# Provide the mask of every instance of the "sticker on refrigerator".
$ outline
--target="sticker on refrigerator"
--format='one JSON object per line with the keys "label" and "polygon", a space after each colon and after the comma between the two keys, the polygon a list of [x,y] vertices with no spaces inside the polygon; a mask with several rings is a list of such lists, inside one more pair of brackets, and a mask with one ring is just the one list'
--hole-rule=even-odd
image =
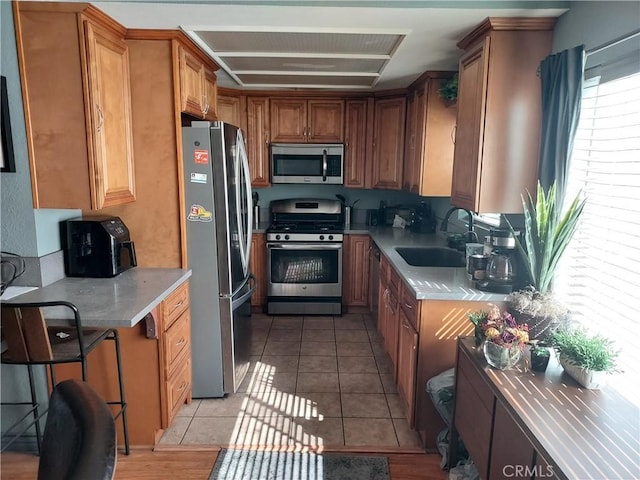
{"label": "sticker on refrigerator", "polygon": [[207,210],[203,206],[196,204],[192,204],[190,208],[190,212],[187,218],[189,221],[198,222],[212,222],[212,212]]}
{"label": "sticker on refrigerator", "polygon": [[207,183],[207,174],[199,173],[191,173],[190,176],[190,182],[193,183],[198,183],[203,184]]}
{"label": "sticker on refrigerator", "polygon": [[197,164],[208,164],[209,162],[209,154],[208,150],[199,149],[195,149],[197,150],[194,150],[194,163]]}

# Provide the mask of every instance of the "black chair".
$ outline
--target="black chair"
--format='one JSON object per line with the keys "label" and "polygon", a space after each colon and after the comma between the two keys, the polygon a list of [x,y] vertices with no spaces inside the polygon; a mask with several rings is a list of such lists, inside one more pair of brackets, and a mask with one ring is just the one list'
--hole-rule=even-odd
{"label": "black chair", "polygon": [[[33,365],[48,365],[49,369],[50,391],[57,385],[54,365],[64,363],[81,363],[82,380],[87,382],[87,355],[104,340],[114,341],[119,387],[119,400],[106,402],[109,405],[119,405],[114,418],[122,417],[125,448],[125,455],[130,453],[127,420],[126,403],[122,373],[119,337],[116,329],[83,328],[78,308],[71,303],[63,301],[33,303],[18,303],[8,302],[2,303],[2,332],[7,344],[7,350],[3,352],[0,361],[5,364],[26,365],[28,370],[31,400],[23,402],[3,402],[2,405],[20,405],[30,407],[24,415],[3,433],[2,452],[33,425],[35,425],[38,452],[41,448],[41,438],[40,418],[46,413],[37,398],[33,370]],[[51,310],[53,316],[70,320],[56,321],[56,325],[49,324],[43,313],[43,308],[55,308],[63,310]],[[32,414],[33,420],[25,426],[25,422]],[[3,441],[11,436],[8,442]],[[59,322],[66,325],[58,326]],[[17,430],[20,425],[22,430]]]}
{"label": "black chair", "polygon": [[66,380],[57,384],[51,395],[39,462],[38,473],[38,480],[110,480],[114,477],[117,455],[117,444],[115,422],[108,406],[89,384],[75,380]]}

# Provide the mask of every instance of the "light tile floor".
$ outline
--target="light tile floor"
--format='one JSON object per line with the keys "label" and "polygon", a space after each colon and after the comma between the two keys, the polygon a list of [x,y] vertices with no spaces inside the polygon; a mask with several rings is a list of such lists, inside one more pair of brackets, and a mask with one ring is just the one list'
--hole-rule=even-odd
{"label": "light tile floor", "polygon": [[353,314],[333,317],[305,316],[272,316],[253,314],[252,360],[250,372],[237,393],[221,399],[197,399],[182,408],[172,426],[165,433],[159,443],[166,445],[233,445],[305,447],[369,447],[417,449],[421,447],[418,435],[409,428],[394,384],[390,360],[385,352],[374,322],[369,315]]}

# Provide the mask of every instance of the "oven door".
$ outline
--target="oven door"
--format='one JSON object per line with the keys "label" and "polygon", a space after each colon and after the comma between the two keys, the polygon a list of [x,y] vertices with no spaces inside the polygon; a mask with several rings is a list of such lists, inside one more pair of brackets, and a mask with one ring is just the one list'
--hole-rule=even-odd
{"label": "oven door", "polygon": [[269,274],[269,279],[267,291],[268,296],[287,297],[342,297],[342,243],[309,243],[305,242],[295,243],[277,243],[267,242],[267,270]]}

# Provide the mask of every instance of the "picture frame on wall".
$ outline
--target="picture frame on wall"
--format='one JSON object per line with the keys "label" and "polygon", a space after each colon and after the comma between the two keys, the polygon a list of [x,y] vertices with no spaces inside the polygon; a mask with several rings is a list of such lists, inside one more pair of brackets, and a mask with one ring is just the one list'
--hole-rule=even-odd
{"label": "picture frame on wall", "polygon": [[1,132],[0,169],[1,172],[15,172],[15,162],[12,138],[8,99],[6,80],[5,76],[0,76],[0,95],[1,109],[0,128]]}

